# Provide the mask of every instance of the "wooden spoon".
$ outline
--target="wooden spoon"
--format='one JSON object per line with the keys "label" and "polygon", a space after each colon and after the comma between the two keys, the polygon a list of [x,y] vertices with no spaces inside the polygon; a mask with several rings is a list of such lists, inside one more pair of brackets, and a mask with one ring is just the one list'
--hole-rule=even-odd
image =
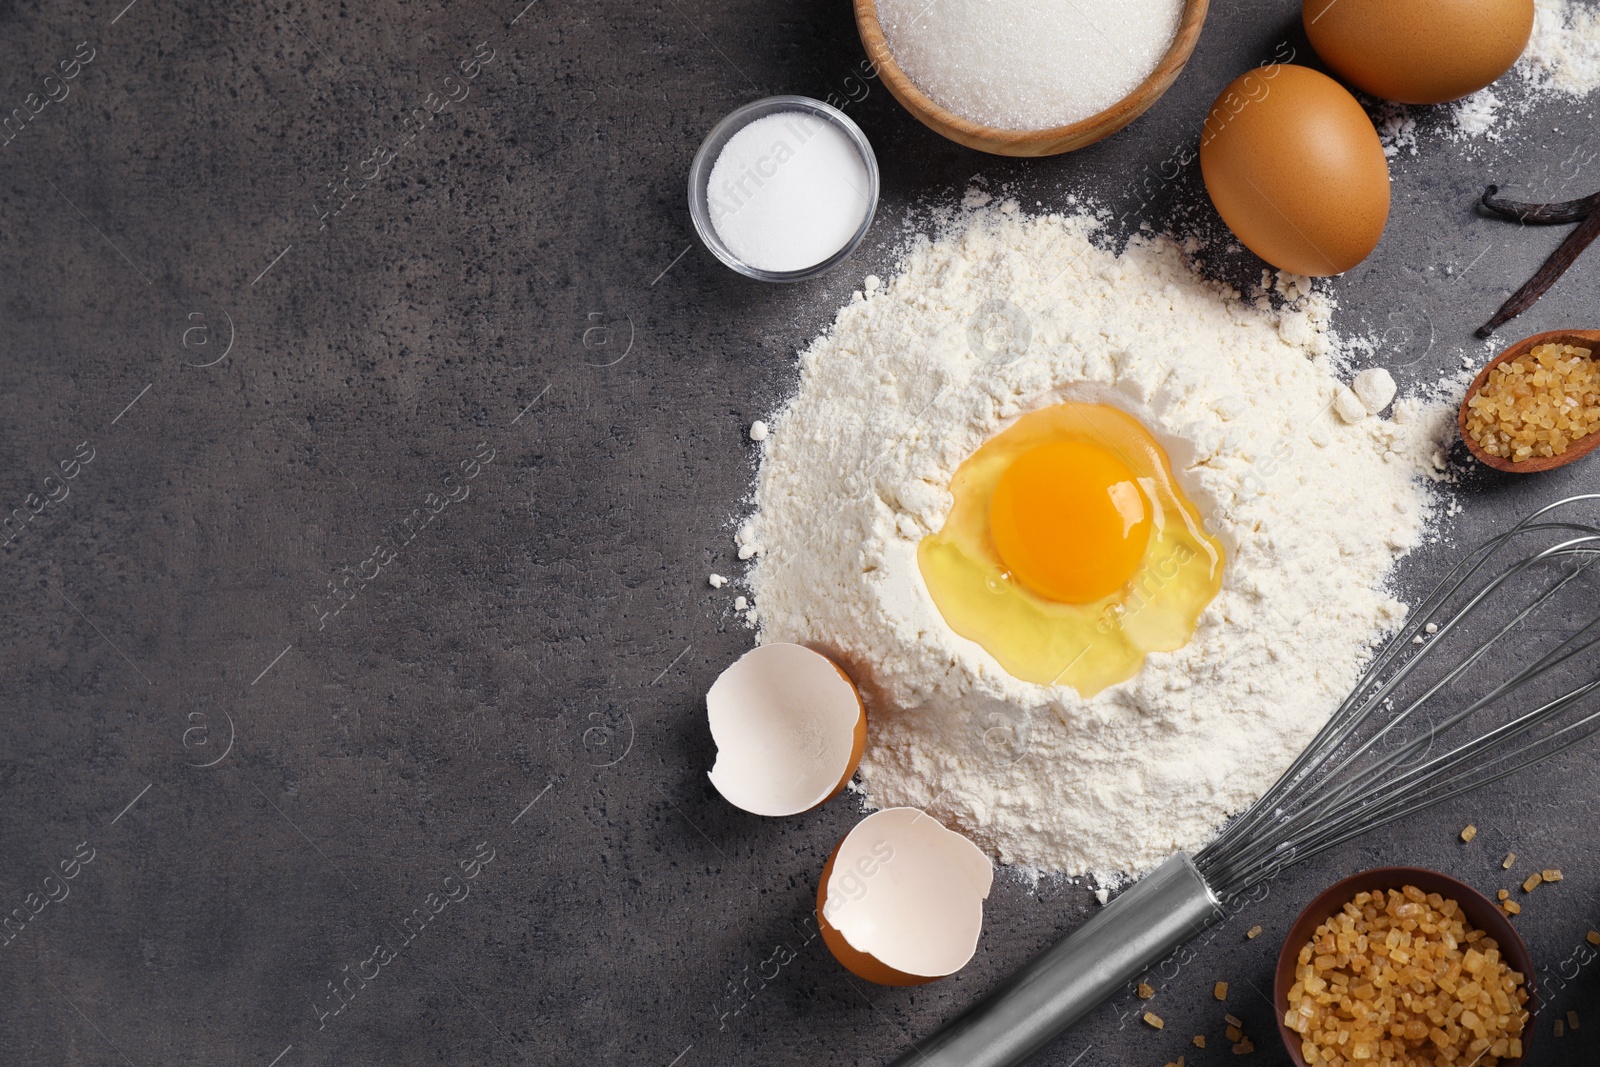
{"label": "wooden spoon", "polygon": [[[981,125],[950,112],[923,93],[894,61],[877,14],[876,0],[853,0],[858,30],[868,55],[891,94],[919,121],[943,136],[970,148],[1005,156],[1034,157],[1053,155],[1081,148],[1123,128],[1148,110],[1174,82],[1195,48],[1208,8],[1208,0],[1186,0],[1177,34],[1155,70],[1126,97],[1100,112],[1074,123],[1040,130],[1007,130]],[[1085,71],[1085,78],[1095,78],[1094,71]]]}
{"label": "wooden spoon", "polygon": [[1543,344],[1566,344],[1588,349],[1594,358],[1600,358],[1600,331],[1557,330],[1538,334],[1519,341],[1504,350],[1484,367],[1469,386],[1458,414],[1458,424],[1464,444],[1477,460],[1494,469],[1514,473],[1536,473],[1566,465],[1583,457],[1600,445],[1600,432],[1593,432],[1571,443],[1563,454],[1547,457],[1533,457],[1519,462],[1490,455],[1467,434],[1468,403],[1485,384],[1491,371],[1498,365],[1518,357]]}

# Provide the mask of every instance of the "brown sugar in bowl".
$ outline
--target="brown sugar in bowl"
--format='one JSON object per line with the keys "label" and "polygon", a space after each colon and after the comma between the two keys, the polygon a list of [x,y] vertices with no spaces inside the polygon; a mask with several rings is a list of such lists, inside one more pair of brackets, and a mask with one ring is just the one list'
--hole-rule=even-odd
{"label": "brown sugar in bowl", "polygon": [[1575,440],[1562,454],[1548,457],[1534,457],[1518,461],[1491,455],[1468,433],[1467,423],[1471,410],[1467,404],[1486,383],[1492,370],[1500,364],[1511,361],[1542,345],[1559,344],[1590,349],[1592,359],[1600,359],[1600,331],[1558,330],[1538,334],[1523,339],[1508,347],[1482,368],[1467,389],[1458,412],[1458,428],[1464,444],[1476,460],[1496,470],[1519,474],[1538,473],[1566,465],[1584,457],[1600,445],[1600,431]]}
{"label": "brown sugar in bowl", "polygon": [[1288,992],[1294,983],[1299,952],[1311,939],[1318,926],[1340,912],[1358,893],[1400,889],[1409,885],[1457,902],[1467,923],[1497,941],[1502,957],[1510,968],[1525,976],[1528,1018],[1522,1030],[1523,1057],[1499,1060],[1500,1067],[1521,1067],[1525,1062],[1536,1028],[1539,1001],[1531,955],[1508,917],[1489,899],[1461,881],[1436,871],[1407,867],[1384,867],[1366,871],[1340,880],[1316,897],[1300,914],[1288,932],[1277,962],[1273,992],[1273,1005],[1278,1030],[1294,1067],[1308,1067],[1300,1050],[1302,1038],[1285,1024]]}
{"label": "brown sugar in bowl", "polygon": [[1054,155],[1082,148],[1122,129],[1148,110],[1171,86],[1192,54],[1207,13],[1209,0],[1186,0],[1176,35],[1153,72],[1128,95],[1102,111],[1073,123],[1039,130],[1008,130],[982,125],[959,116],[935,102],[911,81],[894,59],[878,17],[876,0],[853,0],[858,31],[866,51],[891,94],[919,121],[948,139],[977,150],[1005,156],[1036,157]]}

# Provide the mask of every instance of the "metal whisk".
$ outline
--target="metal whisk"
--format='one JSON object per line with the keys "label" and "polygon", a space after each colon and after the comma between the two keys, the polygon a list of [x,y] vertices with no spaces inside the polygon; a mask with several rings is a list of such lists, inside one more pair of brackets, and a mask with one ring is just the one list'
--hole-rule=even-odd
{"label": "metal whisk", "polygon": [[1407,623],[1375,658],[1352,692],[1280,779],[1197,855],[1176,854],[1108,905],[1089,922],[1021,969],[963,1015],[895,1061],[894,1067],[1013,1067],[1221,916],[1221,904],[1287,867],[1367,832],[1489,784],[1571,749],[1600,731],[1600,700],[1589,699],[1600,687],[1600,602],[1589,566],[1600,559],[1600,527],[1571,517],[1583,506],[1600,502],[1598,493],[1552,503],[1469,553],[1409,615]]}

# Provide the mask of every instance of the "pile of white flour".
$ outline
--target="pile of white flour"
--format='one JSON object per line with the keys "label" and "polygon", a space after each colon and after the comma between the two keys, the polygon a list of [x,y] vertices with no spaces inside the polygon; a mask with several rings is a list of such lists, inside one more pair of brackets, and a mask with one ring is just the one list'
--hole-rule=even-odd
{"label": "pile of white flour", "polygon": [[[754,513],[739,532],[764,641],[807,642],[838,657],[868,697],[869,739],[860,779],[871,806],[920,805],[1013,865],[1106,878],[1146,871],[1176,849],[1194,849],[1266,788],[1344,697],[1372,645],[1405,615],[1384,584],[1395,560],[1419,542],[1433,499],[1426,479],[1441,472],[1452,412],[1402,398],[1387,419],[1365,409],[1388,402],[1387,376],[1367,375],[1356,396],[1337,378],[1326,301],[1301,285],[1283,285],[1295,303],[1276,311],[1200,278],[1169,239],[1136,239],[1120,257],[1097,246],[1090,217],[1025,217],[1009,204],[971,214],[945,237],[915,244],[892,282],[869,281],[802,356],[800,386],[765,438]],[[986,651],[948,629],[928,595],[916,562],[916,543],[944,522],[952,472],[972,451],[1023,413],[1067,398],[1112,403],[1134,414],[1164,442],[1180,480],[1229,550],[1224,585],[1183,650],[1150,656],[1139,676],[1085,701],[1072,689],[1024,683],[1006,673]]]}

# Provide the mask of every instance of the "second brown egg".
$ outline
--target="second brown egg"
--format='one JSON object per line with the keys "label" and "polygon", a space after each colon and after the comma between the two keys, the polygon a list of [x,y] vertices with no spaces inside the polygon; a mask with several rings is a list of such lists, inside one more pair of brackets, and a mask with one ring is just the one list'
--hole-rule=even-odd
{"label": "second brown egg", "polygon": [[1299,65],[1272,65],[1249,72],[1228,86],[1215,102],[1206,123],[1199,156],[1205,185],[1221,217],[1243,244],[1273,266],[1301,275],[1324,276],[1341,273],[1356,265],[1375,248],[1385,228],[1390,206],[1388,162],[1372,121],[1351,94],[1328,76]]}

